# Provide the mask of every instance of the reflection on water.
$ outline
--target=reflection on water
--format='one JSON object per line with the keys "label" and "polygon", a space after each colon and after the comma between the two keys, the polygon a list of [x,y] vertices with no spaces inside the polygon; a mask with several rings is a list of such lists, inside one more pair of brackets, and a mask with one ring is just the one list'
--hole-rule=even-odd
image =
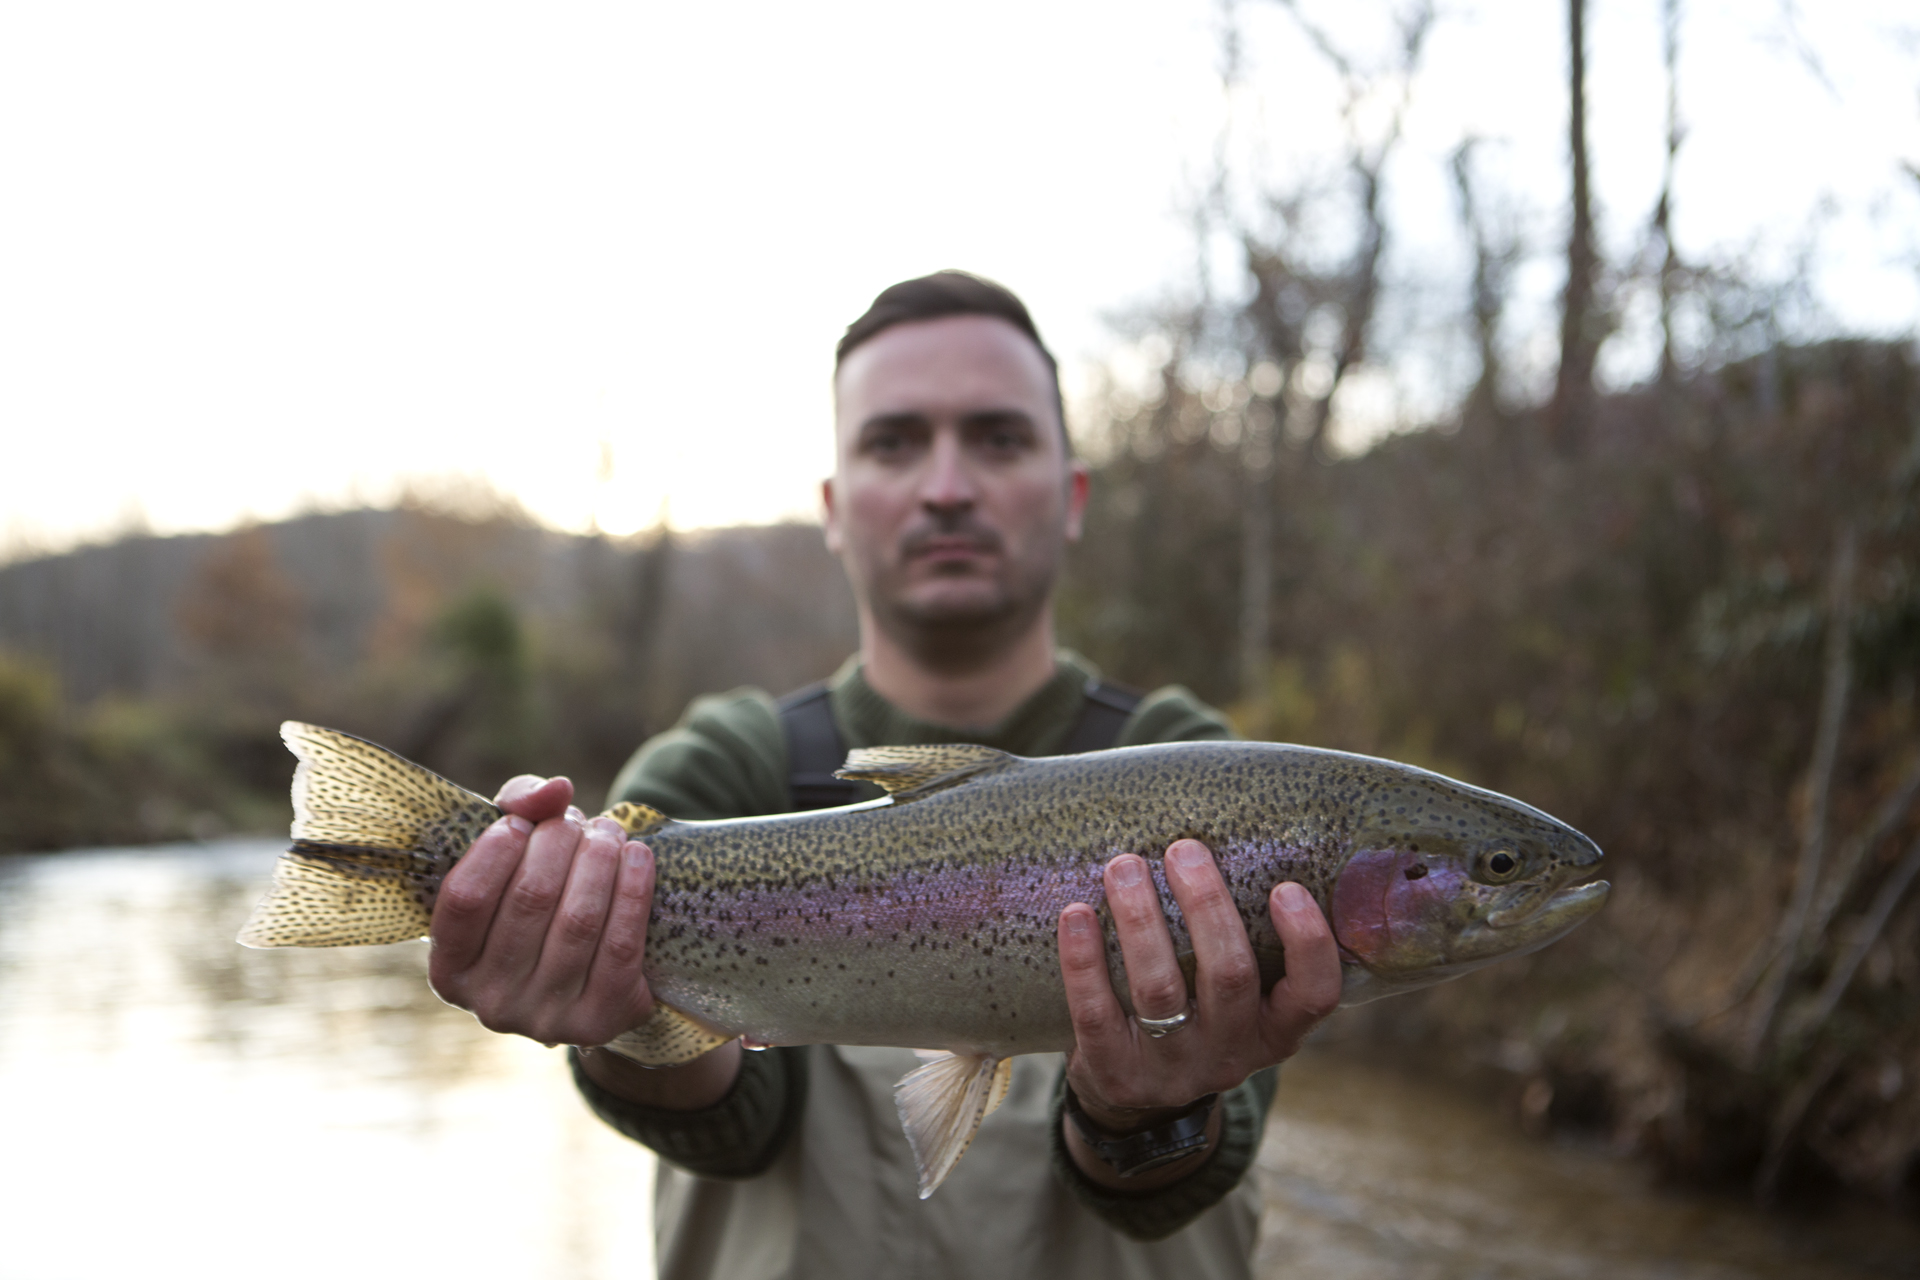
{"label": "reflection on water", "polygon": [[[560,1054],[489,1032],[429,994],[422,946],[249,952],[231,941],[265,882],[279,842],[249,841],[0,860],[0,1247],[0,1280],[64,1280],[112,1275],[301,1278],[429,1272],[472,1280],[649,1276],[651,1156],[598,1125],[573,1096]],[[1865,1237],[1844,1225],[1788,1230],[1737,1204],[1655,1193],[1631,1165],[1523,1139],[1498,1115],[1449,1089],[1344,1058],[1308,1054],[1287,1069],[1262,1164],[1269,1192],[1261,1274],[1309,1280],[1854,1279],[1907,1273],[1888,1259],[1920,1257],[1914,1234],[1877,1218]]]}
{"label": "reflection on water", "polygon": [[34,1280],[129,1275],[328,1277],[428,1272],[466,1277],[637,1277],[651,1274],[650,1155],[602,1127],[574,1098],[560,1053],[484,1031],[469,1016],[438,1004],[424,984],[424,946],[252,952],[232,943],[283,842],[254,841],[0,860],[0,1212],[0,1278]]}

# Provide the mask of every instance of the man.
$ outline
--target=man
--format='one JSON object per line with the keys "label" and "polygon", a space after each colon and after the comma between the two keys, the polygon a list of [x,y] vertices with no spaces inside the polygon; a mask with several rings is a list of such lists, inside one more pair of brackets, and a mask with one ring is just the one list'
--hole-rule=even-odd
{"label": "man", "polygon": [[[1246,1172],[1274,1089],[1272,1071],[1339,999],[1338,953],[1319,909],[1297,884],[1277,887],[1269,905],[1287,956],[1287,976],[1264,997],[1245,930],[1208,849],[1188,839],[1167,850],[1163,870],[1195,940],[1195,998],[1190,1002],[1147,862],[1130,854],[1112,860],[1104,877],[1138,1019],[1127,1018],[1113,993],[1092,906],[1068,906],[1057,924],[1061,967],[1077,1041],[1072,1054],[1018,1057],[1010,1095],[936,1196],[921,1202],[891,1099],[891,1085],[917,1063],[905,1050],[816,1045],[749,1054],[737,1040],[676,1069],[646,1070],[603,1049],[575,1050],[575,1080],[602,1118],[663,1154],[656,1209],[662,1277],[1247,1275],[1258,1211]],[[643,746],[615,783],[614,794],[686,819],[740,816],[799,808],[822,749],[971,740],[1032,756],[1079,748],[1108,705],[1104,746],[1228,736],[1225,723],[1178,688],[1117,704],[1082,660],[1055,649],[1050,598],[1065,545],[1078,537],[1089,477],[1067,448],[1056,369],[1023,305],[999,285],[946,271],[887,289],[839,343],[836,380],[837,471],[822,487],[828,545],[843,561],[857,599],[861,650],[825,688],[778,705],[756,690],[697,701],[679,727]],[[436,990],[495,1030],[592,1047],[645,1020],[653,1007],[640,967],[652,882],[651,854],[610,823],[583,821],[565,779],[515,778],[500,794],[508,813],[451,872],[435,907],[431,975]]]}

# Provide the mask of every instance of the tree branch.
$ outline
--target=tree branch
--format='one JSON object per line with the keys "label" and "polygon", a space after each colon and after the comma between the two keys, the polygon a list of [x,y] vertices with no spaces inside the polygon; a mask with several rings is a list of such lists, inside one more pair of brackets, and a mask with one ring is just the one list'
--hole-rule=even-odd
{"label": "tree branch", "polygon": [[1853,581],[1857,558],[1857,534],[1852,524],[1843,526],[1836,543],[1830,577],[1822,699],[1807,780],[1807,797],[1800,851],[1793,892],[1773,942],[1774,959],[1748,1026],[1745,1049],[1749,1063],[1757,1059],[1771,1032],[1782,996],[1795,971],[1824,857],[1832,776],[1837,762],[1839,739],[1852,684],[1851,649]]}

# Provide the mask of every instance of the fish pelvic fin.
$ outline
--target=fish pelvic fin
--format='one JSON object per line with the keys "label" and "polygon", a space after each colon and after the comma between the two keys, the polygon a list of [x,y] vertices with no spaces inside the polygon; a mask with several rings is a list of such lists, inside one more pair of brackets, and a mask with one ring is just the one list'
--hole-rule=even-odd
{"label": "fish pelvic fin", "polygon": [[900,1080],[895,1087],[896,1105],[917,1166],[919,1199],[930,1198],[968,1149],[984,1118],[1000,1105],[1007,1094],[1011,1078],[1011,1059],[998,1059],[986,1054],[923,1053],[924,1064]]}
{"label": "fish pelvic fin", "polygon": [[1018,763],[1021,758],[1006,752],[974,744],[947,744],[928,746],[892,746],[852,750],[836,777],[873,783],[885,789],[895,804],[905,803]]}
{"label": "fish pelvic fin", "polygon": [[736,1037],[712,1029],[686,1014],[664,1003],[656,1002],[654,1011],[648,1021],[608,1042],[604,1047],[646,1067],[674,1066],[693,1060]]}
{"label": "fish pelvic fin", "polygon": [[292,787],[294,845],[276,865],[273,883],[238,937],[241,944],[256,947],[370,945],[410,940],[426,935],[440,880],[478,835],[501,815],[497,805],[375,744],[336,730],[290,721],[280,726],[283,740],[298,759]]}

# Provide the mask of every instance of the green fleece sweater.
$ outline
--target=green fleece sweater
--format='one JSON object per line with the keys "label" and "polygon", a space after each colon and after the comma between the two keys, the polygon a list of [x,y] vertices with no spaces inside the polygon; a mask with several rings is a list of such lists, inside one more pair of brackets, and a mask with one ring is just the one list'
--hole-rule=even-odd
{"label": "green fleece sweater", "polygon": [[[786,747],[774,700],[759,689],[743,689],[697,700],[676,727],[646,743],[620,772],[609,801],[635,801],[682,819],[712,819],[788,812],[790,805]],[[575,1079],[592,1108],[609,1124],[687,1172],[706,1178],[754,1178],[769,1169],[800,1130],[800,1116],[808,1104],[808,1049],[794,1048],[745,1055],[739,1081],[724,1100],[703,1112],[673,1112],[637,1106],[602,1090],[576,1068]],[[1118,1194],[1086,1181],[1065,1153],[1057,1119],[1065,1072],[1056,1070],[1051,1139],[1055,1176],[1075,1200],[1114,1228],[1138,1240],[1157,1240],[1178,1231],[1232,1192],[1252,1162],[1275,1086],[1275,1071],[1263,1071],[1223,1098],[1224,1138],[1208,1163],[1182,1182],[1145,1194]],[[1084,691],[1097,674],[1085,660],[1062,651],[1055,677],[999,725],[986,733],[957,731],[911,718],[877,695],[851,659],[830,682],[832,711],[847,748],[973,741],[1025,756],[1055,754],[1084,707]],[[1123,725],[1116,746],[1232,737],[1225,720],[1182,688],[1170,685],[1145,697]]]}

